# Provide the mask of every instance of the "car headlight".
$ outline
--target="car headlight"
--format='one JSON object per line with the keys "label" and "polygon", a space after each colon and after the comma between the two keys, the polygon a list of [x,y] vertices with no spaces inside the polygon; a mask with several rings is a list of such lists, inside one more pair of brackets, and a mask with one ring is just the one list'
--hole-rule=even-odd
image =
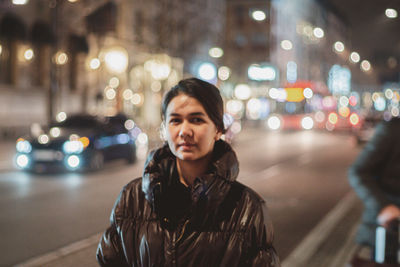
{"label": "car headlight", "polygon": [[20,153],[30,153],[32,151],[32,147],[29,141],[25,140],[21,138],[17,140],[16,146],[16,150]]}
{"label": "car headlight", "polygon": [[80,159],[79,157],[75,155],[70,155],[72,156],[68,156],[67,160],[66,158],[67,167],[71,169],[75,169],[79,167],[80,163]]}
{"label": "car headlight", "polygon": [[268,127],[272,130],[276,130],[280,129],[281,125],[281,119],[280,121],[279,117],[275,116],[272,116],[268,118],[267,123]]}
{"label": "car headlight", "polygon": [[308,116],[304,117],[301,121],[301,125],[303,129],[308,130],[312,129],[314,125],[314,122],[312,118]]}
{"label": "car headlight", "polygon": [[84,148],[84,144],[80,141],[66,141],[63,145],[63,151],[67,154],[78,154],[82,152]]}
{"label": "car headlight", "polygon": [[26,168],[29,164],[30,160],[28,156],[24,154],[21,154],[17,156],[15,162],[19,168]]}

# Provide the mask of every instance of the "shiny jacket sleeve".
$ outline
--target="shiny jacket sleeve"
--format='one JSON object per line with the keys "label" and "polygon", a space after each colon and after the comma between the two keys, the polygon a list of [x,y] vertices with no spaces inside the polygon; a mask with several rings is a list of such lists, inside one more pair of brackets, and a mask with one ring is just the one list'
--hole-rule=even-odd
{"label": "shiny jacket sleeve", "polygon": [[123,189],[118,197],[116,201],[110,217],[110,225],[108,229],[104,233],[98,245],[97,252],[97,260],[100,266],[128,266],[124,256],[124,252],[122,246],[120,236],[118,232],[117,223],[118,217],[122,214],[118,214],[124,210],[125,196],[125,190]]}
{"label": "shiny jacket sleeve", "polygon": [[389,204],[386,194],[379,185],[380,176],[383,172],[391,153],[392,143],[394,139],[392,125],[390,122],[383,122],[378,125],[374,135],[370,141],[366,144],[363,150],[349,170],[348,175],[349,181],[351,185],[367,207],[379,211],[385,206]]}
{"label": "shiny jacket sleeve", "polygon": [[252,232],[252,247],[249,252],[250,258],[250,266],[256,267],[260,266],[269,267],[280,267],[280,262],[278,256],[273,246],[273,228],[272,223],[268,215],[267,208],[264,202],[263,202],[258,205],[258,209],[254,215],[253,219]]}

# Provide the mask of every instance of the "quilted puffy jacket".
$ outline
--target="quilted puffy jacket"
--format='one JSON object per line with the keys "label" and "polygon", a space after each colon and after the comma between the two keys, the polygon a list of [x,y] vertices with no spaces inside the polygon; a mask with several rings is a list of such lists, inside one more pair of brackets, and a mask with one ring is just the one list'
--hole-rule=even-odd
{"label": "quilted puffy jacket", "polygon": [[278,257],[272,245],[273,234],[272,225],[264,213],[264,201],[253,191],[235,180],[238,174],[238,162],[235,154],[230,145],[219,140],[214,146],[212,167],[207,174],[196,179],[193,186],[188,189],[179,182],[174,156],[167,145],[151,153],[146,163],[143,176],[132,181],[123,188],[116,202],[110,217],[111,225],[104,233],[98,246],[97,259],[101,266],[204,266],[208,267],[219,266],[280,266]]}

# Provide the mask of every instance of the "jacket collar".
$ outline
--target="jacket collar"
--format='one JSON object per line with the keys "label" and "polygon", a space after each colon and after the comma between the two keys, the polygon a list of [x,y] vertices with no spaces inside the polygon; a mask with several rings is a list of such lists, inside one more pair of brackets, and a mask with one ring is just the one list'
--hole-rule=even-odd
{"label": "jacket collar", "polygon": [[[213,154],[211,172],[197,178],[192,188],[192,199],[196,202],[201,195],[208,192],[209,186],[213,183],[214,179],[229,181],[235,181],[239,172],[239,164],[235,153],[230,145],[224,141],[220,140],[215,143]],[[142,190],[144,193],[147,200],[153,203],[155,192],[159,192],[163,190],[164,187],[171,183],[172,176],[176,167],[175,163],[176,159],[170,150],[167,143],[164,146],[151,152],[150,153],[145,164],[144,172],[142,178]]]}

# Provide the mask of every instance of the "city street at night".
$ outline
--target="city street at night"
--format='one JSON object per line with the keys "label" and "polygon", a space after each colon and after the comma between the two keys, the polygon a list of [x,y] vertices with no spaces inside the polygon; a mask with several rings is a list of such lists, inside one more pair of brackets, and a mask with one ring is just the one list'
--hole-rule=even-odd
{"label": "city street at night", "polygon": [[[224,267],[245,266],[290,267],[355,267],[354,261],[390,264],[400,262],[397,226],[400,222],[400,64],[400,1],[389,0],[95,0],[0,0],[0,266],[35,267],[152,266]],[[237,163],[229,143],[237,155],[240,170],[236,184]],[[129,182],[143,176],[144,183]]]}
{"label": "city street at night", "polygon": [[[2,211],[0,220],[3,231],[0,243],[0,249],[3,253],[1,265],[7,266],[20,263],[32,263],[34,258],[39,259],[40,266],[63,266],[67,263],[56,265],[56,263],[68,258],[70,266],[82,266],[82,255],[74,260],[74,255],[78,252],[70,245],[86,239],[84,247],[86,263],[96,267],[95,252],[98,239],[87,239],[101,233],[107,227],[111,208],[122,186],[141,174],[144,162],[140,160],[133,165],[128,165],[123,161],[117,161],[106,165],[104,170],[96,173],[34,174],[26,173],[7,167],[4,155],[12,155],[13,151],[2,150],[3,163],[0,178],[1,197],[0,206]],[[272,132],[249,126],[238,135],[233,145],[239,156],[240,168],[239,181],[249,186],[257,192],[266,200],[275,230],[275,246],[283,262],[299,246],[302,241],[350,191],[346,174],[348,166],[352,163],[359,150],[355,145],[351,135],[312,131],[284,132]],[[70,247],[70,251],[61,250]],[[8,149],[15,149],[9,145]]]}

